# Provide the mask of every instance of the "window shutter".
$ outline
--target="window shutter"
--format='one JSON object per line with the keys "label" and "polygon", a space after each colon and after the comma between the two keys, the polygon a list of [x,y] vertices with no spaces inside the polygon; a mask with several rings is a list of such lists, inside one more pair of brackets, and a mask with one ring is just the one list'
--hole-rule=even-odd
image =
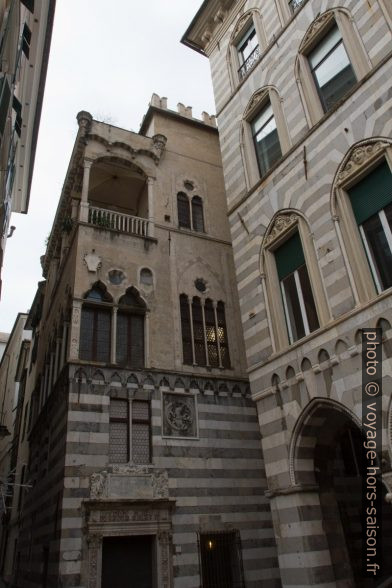
{"label": "window shutter", "polygon": [[305,264],[305,260],[302,247],[300,236],[297,231],[293,236],[289,238],[286,242],[275,251],[275,257],[279,280],[281,280],[304,264]]}
{"label": "window shutter", "polygon": [[358,224],[359,225],[378,212],[392,201],[392,174],[386,161],[385,161],[375,169],[361,181],[348,191],[354,215]]}
{"label": "window shutter", "polygon": [[202,199],[198,196],[194,196],[192,199],[192,214],[193,228],[195,231],[204,232],[203,204]]}

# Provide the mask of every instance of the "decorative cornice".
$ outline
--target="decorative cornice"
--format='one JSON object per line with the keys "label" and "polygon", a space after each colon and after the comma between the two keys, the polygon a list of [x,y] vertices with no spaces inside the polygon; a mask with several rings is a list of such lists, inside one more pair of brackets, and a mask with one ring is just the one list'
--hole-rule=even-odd
{"label": "decorative cornice", "polygon": [[311,24],[306,33],[300,45],[299,52],[303,52],[311,46],[318,36],[321,30],[327,27],[334,18],[334,11],[331,10],[322,14]]}
{"label": "decorative cornice", "polygon": [[246,108],[244,115],[244,119],[250,118],[252,114],[256,111],[257,107],[263,103],[269,96],[269,92],[268,88],[263,88],[263,89],[256,91],[251,98],[251,99]]}
{"label": "decorative cornice", "polygon": [[273,225],[268,234],[265,238],[265,246],[269,246],[276,240],[286,231],[297,223],[299,218],[296,214],[286,214],[277,216],[275,220]]}
{"label": "decorative cornice", "polygon": [[357,172],[360,168],[365,167],[369,160],[373,159],[376,156],[382,151],[386,149],[389,145],[388,143],[382,141],[372,142],[373,143],[362,144],[353,149],[347,160],[338,174],[337,183],[340,184],[344,182],[348,177]]}

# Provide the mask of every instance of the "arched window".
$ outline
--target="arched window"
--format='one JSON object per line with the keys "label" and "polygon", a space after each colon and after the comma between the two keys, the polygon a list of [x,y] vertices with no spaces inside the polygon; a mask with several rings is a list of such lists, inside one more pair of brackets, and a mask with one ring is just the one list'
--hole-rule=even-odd
{"label": "arched window", "polygon": [[139,368],[144,366],[144,325],[145,305],[138,295],[132,289],[128,289],[125,295],[120,298],[117,316],[116,345],[116,362],[121,365]]}
{"label": "arched window", "polygon": [[204,232],[204,225],[203,206],[202,199],[198,196],[193,196],[192,201],[192,220],[193,230],[200,232]]}
{"label": "arched window", "polygon": [[179,227],[191,229],[191,220],[190,205],[188,197],[183,192],[179,192],[177,195],[178,220]]}
{"label": "arched window", "polygon": [[366,302],[386,289],[392,287],[392,150],[389,140],[376,139],[369,142],[361,142],[352,148],[342,163],[335,177],[332,206],[332,210],[341,247],[347,259],[350,281],[355,302]]}
{"label": "arched window", "polygon": [[291,143],[282,107],[281,100],[277,91],[274,87],[269,86],[256,91],[252,96],[244,113],[243,119],[244,131],[245,162],[247,166],[251,185],[267,173],[290,147]]}
{"label": "arched window", "polygon": [[206,366],[218,368],[230,368],[230,362],[224,304],[221,300],[217,304],[210,299],[203,301],[198,297],[194,297],[190,305],[187,295],[181,293],[180,300],[180,311],[183,349],[183,360],[184,364],[191,365]]}
{"label": "arched window", "polygon": [[316,252],[309,236],[309,228],[303,217],[293,211],[281,211],[274,219],[270,225],[264,237],[262,249],[262,263],[263,267],[262,284],[267,314],[269,318],[272,346],[275,350],[279,350],[306,336],[328,322],[331,318],[320,273]]}
{"label": "arched window", "polygon": [[371,65],[363,45],[353,25],[352,19],[346,10],[337,9],[328,11],[320,15],[310,26],[300,45],[296,65],[296,75],[308,122],[310,126],[314,124],[345,97],[350,90],[370,69]]}
{"label": "arched window", "polygon": [[233,89],[240,82],[246,78],[260,60],[262,52],[268,45],[264,28],[260,13],[255,9],[251,9],[241,16],[236,23],[230,39],[228,58],[229,64],[229,71],[231,75]]}
{"label": "arched window", "polygon": [[111,302],[112,298],[107,292],[103,285],[97,283],[85,296],[85,302],[82,307],[81,318],[80,341],[80,358],[84,360],[102,362],[110,362],[111,322],[111,309],[99,304],[106,302]]}

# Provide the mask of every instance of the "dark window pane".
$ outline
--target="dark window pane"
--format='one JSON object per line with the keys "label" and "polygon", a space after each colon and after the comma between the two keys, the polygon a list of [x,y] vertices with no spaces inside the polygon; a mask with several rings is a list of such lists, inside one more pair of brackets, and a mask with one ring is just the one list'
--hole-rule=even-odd
{"label": "dark window pane", "polygon": [[202,313],[201,303],[199,297],[194,297],[192,304],[193,326],[194,340],[195,354],[195,358],[196,364],[204,366],[206,365],[206,355],[204,335],[204,331]]}
{"label": "dark window pane", "polygon": [[116,354],[116,362],[121,365],[125,365],[135,367],[144,367],[144,315],[123,313],[119,312],[117,316]]}
{"label": "dark window pane", "polygon": [[31,32],[28,26],[25,24],[23,29],[22,38],[22,50],[28,60],[29,57],[30,50],[31,36]]}
{"label": "dark window pane", "polygon": [[34,13],[34,0],[21,0],[21,1],[28,9],[31,13]]}
{"label": "dark window pane", "polygon": [[389,225],[392,232],[392,203],[385,207],[384,211]]}
{"label": "dark window pane", "polygon": [[311,286],[307,269],[305,264],[298,269],[298,273],[300,281],[305,307],[309,328],[310,332],[311,332],[319,328],[319,323],[317,313],[313,296]]}
{"label": "dark window pane", "polygon": [[193,228],[195,231],[204,232],[203,204],[201,198],[195,195],[192,199],[192,214]]}
{"label": "dark window pane", "polygon": [[335,25],[332,29],[309,55],[308,57],[314,79],[320,95],[324,110],[328,111],[336,102],[340,100],[357,81],[346,51],[338,27]]}
{"label": "dark window pane", "polygon": [[383,290],[392,286],[392,254],[378,213],[364,222],[362,226],[365,234],[373,262],[378,272],[378,274]]}
{"label": "dark window pane", "polygon": [[282,280],[281,284],[282,284],[284,290],[286,305],[286,320],[291,328],[293,342],[305,336],[305,330],[300,307],[297,289],[295,282],[294,272]]}
{"label": "dark window pane", "polygon": [[83,307],[81,317],[80,344],[80,358],[87,360],[105,362],[109,362],[110,358],[110,340],[111,322],[110,311],[98,309],[91,307]]}
{"label": "dark window pane", "polygon": [[180,295],[180,304],[181,326],[182,334],[183,356],[183,364],[193,365],[192,337],[191,332],[190,313],[189,308],[188,299],[186,295]]}
{"label": "dark window pane", "polygon": [[179,226],[180,227],[191,229],[190,212],[190,205],[188,197],[183,193],[179,193],[177,196],[178,220]]}
{"label": "dark window pane", "polygon": [[5,128],[8,112],[10,101],[11,95],[11,91],[9,82],[5,75],[0,81],[0,134],[3,135]]}
{"label": "dark window pane", "polygon": [[247,31],[238,44],[237,49],[239,57],[240,64],[244,63],[256,48],[258,44],[256,33],[254,26],[252,25]]}
{"label": "dark window pane", "polygon": [[230,358],[228,344],[226,323],[225,316],[225,312],[224,303],[220,300],[217,305],[217,311],[218,333],[220,347],[221,359],[222,366],[226,368],[230,368]]}
{"label": "dark window pane", "polygon": [[209,365],[213,367],[219,367],[219,360],[217,340],[217,335],[215,323],[215,315],[213,305],[211,300],[207,299],[205,303],[205,320],[206,328],[207,348]]}
{"label": "dark window pane", "polygon": [[257,117],[252,124],[253,135],[260,174],[263,176],[282,155],[277,131],[276,124],[271,105],[269,103]]}

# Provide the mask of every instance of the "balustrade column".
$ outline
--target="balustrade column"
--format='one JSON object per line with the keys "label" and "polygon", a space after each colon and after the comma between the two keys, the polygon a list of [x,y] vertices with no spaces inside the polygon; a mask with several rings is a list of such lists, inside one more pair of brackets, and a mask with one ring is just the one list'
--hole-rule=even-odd
{"label": "balustrade column", "polygon": [[90,176],[90,172],[93,161],[86,158],[83,164],[84,169],[83,174],[83,180],[81,198],[79,216],[79,220],[84,222],[88,222],[88,212],[89,208],[88,197],[89,186]]}
{"label": "balustrade column", "polygon": [[149,222],[148,229],[148,236],[154,237],[155,233],[154,218],[154,188],[153,190],[154,182],[154,178],[148,176],[147,180],[148,196],[148,218]]}

